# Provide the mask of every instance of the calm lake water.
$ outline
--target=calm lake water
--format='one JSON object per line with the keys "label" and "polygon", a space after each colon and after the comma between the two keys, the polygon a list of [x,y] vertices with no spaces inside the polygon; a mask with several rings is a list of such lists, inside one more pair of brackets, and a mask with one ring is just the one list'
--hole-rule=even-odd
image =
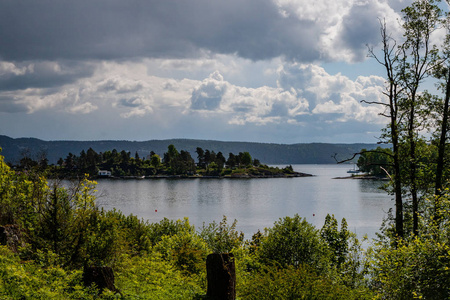
{"label": "calm lake water", "polygon": [[314,177],[294,178],[228,179],[171,179],[139,180],[117,180],[103,179],[98,181],[98,204],[106,209],[116,208],[126,214],[133,214],[151,222],[158,222],[165,217],[172,219],[181,219],[186,217],[198,228],[213,221],[219,222],[225,214],[230,224],[235,218],[238,222],[236,228],[244,233],[247,240],[258,230],[273,226],[274,222],[283,217],[298,214],[317,227],[321,228],[328,213],[333,214],[339,221],[345,217],[350,229],[361,237],[366,234],[370,237],[374,236],[389,208],[393,206],[392,198],[378,188],[384,183],[369,180],[334,179],[332,178],[347,176],[348,165],[293,165],[294,170],[315,175]]}

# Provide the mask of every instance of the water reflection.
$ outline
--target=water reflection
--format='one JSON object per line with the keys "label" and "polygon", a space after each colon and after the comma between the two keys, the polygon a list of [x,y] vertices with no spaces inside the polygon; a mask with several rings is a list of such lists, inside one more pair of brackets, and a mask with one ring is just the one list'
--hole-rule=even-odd
{"label": "water reflection", "polygon": [[357,180],[359,183],[360,188],[361,192],[366,193],[383,193],[384,195],[385,191],[383,189],[383,187],[389,182],[385,181],[384,181],[364,180]]}
{"label": "water reflection", "polygon": [[392,205],[389,195],[377,188],[383,183],[366,180],[336,179],[332,178],[346,176],[347,166],[337,165],[293,165],[295,170],[316,175],[312,177],[286,179],[282,178],[264,179],[208,179],[148,180],[100,180],[97,188],[103,196],[99,200],[100,204],[107,209],[117,208],[126,214],[133,214],[152,222],[157,222],[164,218],[177,219],[189,217],[191,223],[199,227],[204,223],[221,220],[225,214],[230,222],[238,219],[238,229],[245,233],[246,238],[250,238],[258,229],[262,230],[266,227],[271,227],[277,219],[287,216],[292,216],[297,213],[319,228],[323,225],[325,217],[328,213],[335,215],[338,220],[346,217],[350,229],[361,236],[367,234],[372,237],[378,229],[385,213]]}

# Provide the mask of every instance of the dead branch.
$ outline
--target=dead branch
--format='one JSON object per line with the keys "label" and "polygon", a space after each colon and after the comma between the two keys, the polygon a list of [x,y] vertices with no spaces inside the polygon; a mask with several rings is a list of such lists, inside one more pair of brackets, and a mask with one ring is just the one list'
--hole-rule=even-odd
{"label": "dead branch", "polygon": [[339,164],[344,163],[352,160],[358,155],[360,155],[366,153],[378,153],[382,154],[387,155],[393,158],[393,155],[389,153],[383,152],[385,151],[371,150],[365,150],[367,151],[363,151],[355,153],[354,153],[352,157],[344,160],[339,161],[336,157],[337,155],[337,153],[331,156],[336,160],[337,164]]}

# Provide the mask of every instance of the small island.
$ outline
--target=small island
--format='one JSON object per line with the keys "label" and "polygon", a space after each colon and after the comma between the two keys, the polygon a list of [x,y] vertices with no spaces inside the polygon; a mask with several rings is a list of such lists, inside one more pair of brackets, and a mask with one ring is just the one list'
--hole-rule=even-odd
{"label": "small island", "polygon": [[174,145],[169,145],[167,151],[161,156],[151,151],[146,157],[140,157],[137,151],[133,157],[129,151],[123,150],[119,152],[115,149],[98,153],[91,148],[86,151],[82,150],[78,156],[70,152],[65,159],[60,158],[56,164],[48,165],[48,160],[44,157],[34,160],[28,157],[23,157],[17,165],[11,166],[18,171],[34,169],[45,173],[47,177],[65,179],[79,178],[87,175],[92,179],[150,179],[173,178],[278,178],[306,177],[312,175],[294,171],[292,165],[287,166],[283,168],[270,166],[263,164],[257,159],[253,159],[249,152],[229,153],[227,160],[221,151],[217,153],[197,147],[196,151],[197,157],[197,163],[190,153],[184,150],[178,151]]}
{"label": "small island", "polygon": [[348,170],[349,176],[343,177],[337,177],[334,179],[354,179],[377,180],[386,181],[391,180],[391,175],[393,171],[392,150],[388,148],[377,147],[376,149],[362,149],[359,154],[359,157],[356,164],[354,170]]}

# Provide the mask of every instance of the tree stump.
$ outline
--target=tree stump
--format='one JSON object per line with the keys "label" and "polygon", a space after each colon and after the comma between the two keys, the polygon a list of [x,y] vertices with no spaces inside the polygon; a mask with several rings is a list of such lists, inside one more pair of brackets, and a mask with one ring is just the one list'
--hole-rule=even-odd
{"label": "tree stump", "polygon": [[223,254],[212,254],[208,255],[206,262],[207,270],[207,295],[208,299],[217,300],[235,300],[236,296],[236,280],[234,256],[232,253],[225,253]]}
{"label": "tree stump", "polygon": [[7,243],[7,235],[5,227],[0,226],[0,245],[6,245]]}
{"label": "tree stump", "polygon": [[114,275],[113,271],[111,267],[85,267],[83,273],[83,281],[85,286],[90,286],[95,283],[100,293],[106,288],[114,292],[118,292],[114,285]]}

